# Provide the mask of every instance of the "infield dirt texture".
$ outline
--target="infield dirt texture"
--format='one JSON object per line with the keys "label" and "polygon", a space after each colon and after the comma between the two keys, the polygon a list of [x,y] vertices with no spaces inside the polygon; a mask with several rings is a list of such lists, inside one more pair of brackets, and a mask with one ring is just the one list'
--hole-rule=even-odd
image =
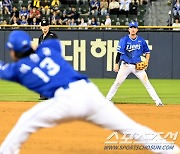
{"label": "infield dirt texture", "polygon": [[[139,80],[126,80],[123,84],[119,89],[113,100],[118,103],[124,103],[115,105],[124,112],[130,117],[140,123],[146,125],[151,128],[158,132],[164,132],[165,136],[169,132],[179,132],[180,128],[180,80],[151,80],[152,84],[161,98],[165,105],[164,107],[156,107],[154,103],[148,94],[145,89],[141,84]],[[47,129],[42,129],[36,133],[31,136],[27,142],[23,145],[21,154],[91,154],[111,154],[122,153],[135,154],[152,153],[148,151],[136,150],[135,151],[129,150],[104,150],[106,138],[112,134],[112,131],[106,130],[92,124],[80,121],[73,121],[75,122],[64,123],[57,126],[53,128]],[[16,122],[21,114],[31,108],[38,100],[39,95],[32,92],[16,84],[0,81],[0,144]],[[92,81],[97,85],[104,95],[107,93],[114,80],[115,79],[93,79]],[[177,144],[180,146],[180,137],[178,136],[175,142]],[[111,140],[115,141],[115,137]],[[123,137],[120,134],[119,138]],[[172,141],[171,139],[168,140]]]}

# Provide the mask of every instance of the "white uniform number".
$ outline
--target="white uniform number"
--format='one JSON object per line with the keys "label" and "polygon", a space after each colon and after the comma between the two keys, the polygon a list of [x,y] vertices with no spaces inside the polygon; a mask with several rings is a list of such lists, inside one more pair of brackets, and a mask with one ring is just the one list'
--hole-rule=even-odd
{"label": "white uniform number", "polygon": [[[57,74],[60,70],[60,66],[54,62],[51,58],[47,57],[40,63],[39,67],[36,67],[31,71],[35,74],[45,82],[47,82],[45,83],[49,82],[50,79],[49,76],[53,76]],[[47,74],[42,71],[41,69],[44,69],[45,67],[48,71],[47,70]]]}

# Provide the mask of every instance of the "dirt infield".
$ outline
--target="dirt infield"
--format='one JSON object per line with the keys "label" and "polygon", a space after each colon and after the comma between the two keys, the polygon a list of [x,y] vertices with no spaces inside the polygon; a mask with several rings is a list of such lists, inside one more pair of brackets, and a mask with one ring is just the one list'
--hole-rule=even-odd
{"label": "dirt infield", "polygon": [[[113,131],[106,130],[85,122],[79,121],[64,123],[59,125],[56,127],[48,129],[42,129],[37,133],[32,135],[28,141],[23,145],[21,154],[93,154],[108,154],[125,153],[142,154],[146,151],[137,150],[139,151],[121,150],[113,150],[109,151],[104,149],[104,143],[106,139]],[[163,107],[157,107],[154,105],[127,105],[124,104],[116,106],[119,108],[136,121],[148,126],[158,132],[165,132],[165,134],[168,132],[178,132],[180,129],[180,105],[167,105]],[[37,103],[13,102],[0,102],[0,144],[4,138],[11,129],[16,122],[19,117],[22,113]],[[180,147],[180,139],[179,135],[176,142]],[[146,154],[151,152],[146,152]]]}

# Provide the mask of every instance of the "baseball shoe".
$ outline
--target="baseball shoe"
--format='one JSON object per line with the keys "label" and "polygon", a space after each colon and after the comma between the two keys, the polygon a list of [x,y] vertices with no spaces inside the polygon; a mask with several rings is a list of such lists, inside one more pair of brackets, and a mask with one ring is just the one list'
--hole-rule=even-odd
{"label": "baseball shoe", "polygon": [[106,99],[109,103],[113,103],[111,99],[107,99],[106,97]]}
{"label": "baseball shoe", "polygon": [[106,97],[105,99],[109,101],[110,101],[112,100]]}
{"label": "baseball shoe", "polygon": [[113,103],[112,100],[106,100],[110,103]]}
{"label": "baseball shoe", "polygon": [[161,107],[165,105],[164,104],[160,102],[161,103],[156,103],[156,105],[157,107]]}

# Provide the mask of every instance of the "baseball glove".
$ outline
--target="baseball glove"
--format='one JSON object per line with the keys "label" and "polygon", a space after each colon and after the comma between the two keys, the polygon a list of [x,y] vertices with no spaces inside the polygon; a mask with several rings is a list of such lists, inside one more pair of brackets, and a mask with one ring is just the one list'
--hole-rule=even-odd
{"label": "baseball glove", "polygon": [[142,70],[146,69],[148,65],[147,61],[141,61],[143,62],[136,63],[136,70]]}

